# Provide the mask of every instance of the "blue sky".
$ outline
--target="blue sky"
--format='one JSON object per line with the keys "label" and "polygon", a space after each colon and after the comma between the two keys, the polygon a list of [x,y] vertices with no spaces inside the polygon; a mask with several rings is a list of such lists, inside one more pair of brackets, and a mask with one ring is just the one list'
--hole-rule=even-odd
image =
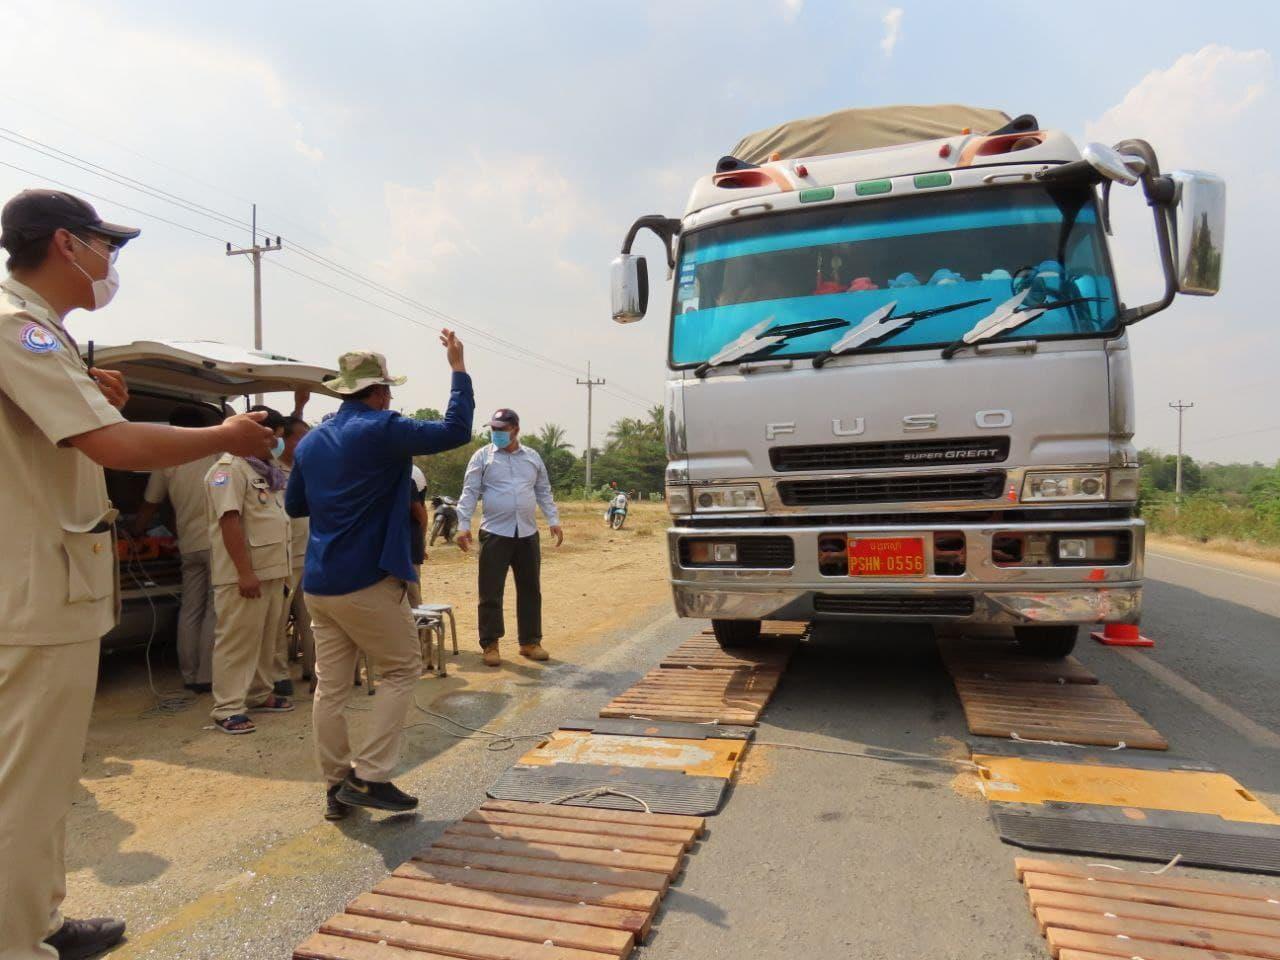
{"label": "blue sky", "polygon": [[[1141,443],[1172,447],[1176,419],[1164,404],[1180,396],[1198,403],[1187,419],[1188,452],[1205,459],[1280,458],[1280,415],[1271,390],[1277,350],[1268,280],[1280,174],[1276,63],[1280,17],[1262,3],[1064,4],[743,2],[377,4],[358,10],[334,3],[80,3],[48,0],[11,13],[0,46],[8,66],[1,126],[241,220],[256,199],[261,223],[287,239],[264,272],[268,348],[319,361],[355,346],[379,348],[412,380],[399,394],[408,409],[444,400],[443,364],[428,330],[439,318],[385,298],[290,249],[299,243],[462,321],[482,407],[515,406],[530,425],[560,421],[580,448],[585,435],[585,397],[572,381],[589,359],[612,391],[597,395],[598,426],[661,397],[665,328],[659,317],[622,329],[608,320],[607,266],[632,218],[645,212],[680,213],[692,181],[747,132],[787,119],[850,106],[951,100],[1029,113],[1082,139],[1148,135],[1167,165],[1212,168],[1229,178],[1227,291],[1216,300],[1180,302],[1134,330]],[[54,177],[110,199],[97,202],[107,217],[138,220],[146,232],[119,263],[125,287],[108,312],[74,321],[76,333],[106,341],[154,337],[250,340],[250,284],[245,264],[222,256],[220,240],[246,241],[248,234],[0,139],[0,168],[0,194]],[[1132,208],[1118,219],[1117,256],[1131,301],[1150,279],[1150,229]],[[290,270],[375,300],[419,325],[344,296]],[[211,234],[215,241],[122,209],[120,201]],[[556,360],[533,362],[510,342]]]}

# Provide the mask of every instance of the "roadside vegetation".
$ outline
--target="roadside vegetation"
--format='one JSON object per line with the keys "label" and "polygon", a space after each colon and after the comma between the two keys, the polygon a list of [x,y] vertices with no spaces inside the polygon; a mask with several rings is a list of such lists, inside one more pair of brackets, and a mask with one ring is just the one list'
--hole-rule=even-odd
{"label": "roadside vegetation", "polygon": [[[602,445],[593,446],[592,491],[585,491],[585,453],[573,444],[562,426],[550,422],[535,429],[531,423],[523,424],[520,442],[538,451],[546,465],[556,496],[561,499],[610,499],[610,481],[623,491],[639,493],[641,499],[662,498],[666,460],[663,409],[654,406],[644,416],[617,420],[605,433]],[[486,431],[475,434],[469,444],[449,452],[416,460],[426,476],[428,493],[457,498],[460,494],[466,467],[473,453],[489,441]],[[440,419],[439,410],[423,408],[412,415],[420,419]]]}
{"label": "roadside vegetation", "polygon": [[1139,454],[1142,466],[1141,511],[1153,533],[1215,546],[1237,552],[1280,559],[1280,465],[1201,462],[1183,456],[1183,497],[1180,505],[1175,501],[1176,456],[1145,449]]}

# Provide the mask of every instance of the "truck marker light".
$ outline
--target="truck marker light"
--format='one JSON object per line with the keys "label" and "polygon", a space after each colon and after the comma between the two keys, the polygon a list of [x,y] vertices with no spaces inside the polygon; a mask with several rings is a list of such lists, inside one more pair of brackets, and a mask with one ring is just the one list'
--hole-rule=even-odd
{"label": "truck marker light", "polygon": [[951,185],[952,178],[950,173],[943,172],[937,173],[916,175],[913,179],[914,186],[919,189],[925,189]]}
{"label": "truck marker light", "polygon": [[951,145],[948,143],[944,143],[939,149],[938,154],[940,158],[947,158],[951,155],[952,149]]}
{"label": "truck marker light", "polygon": [[858,182],[855,186],[855,193],[859,196],[878,195],[892,192],[892,181],[888,179],[878,179]]}
{"label": "truck marker light", "polygon": [[1018,499],[1018,495],[1016,485],[1010,484],[1006,495],[1009,502],[1016,503]]}
{"label": "truck marker light", "polygon": [[808,172],[807,167],[803,164],[796,164],[793,169],[796,175],[800,177],[808,177]]}
{"label": "truck marker light", "polygon": [[801,203],[817,202],[830,200],[834,197],[835,193],[834,187],[821,187],[817,188],[810,188],[800,191],[799,198]]}

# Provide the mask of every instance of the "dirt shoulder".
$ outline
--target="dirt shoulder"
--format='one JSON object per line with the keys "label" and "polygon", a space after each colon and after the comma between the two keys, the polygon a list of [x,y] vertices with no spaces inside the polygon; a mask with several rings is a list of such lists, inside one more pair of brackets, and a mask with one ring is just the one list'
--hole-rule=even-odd
{"label": "dirt shoulder", "polygon": [[1157,554],[1161,553],[1180,559],[1208,564],[1258,576],[1276,578],[1280,577],[1280,551],[1274,551],[1274,556],[1265,548],[1257,548],[1264,551],[1260,556],[1245,551],[1249,548],[1223,541],[1211,541],[1204,545],[1186,538],[1155,535],[1148,532],[1146,542],[1148,550]]}
{"label": "dirt shoulder", "polygon": [[[89,737],[82,784],[68,824],[69,916],[121,915],[129,918],[132,938],[159,924],[192,901],[242,878],[266,853],[321,822],[321,785],[314,758],[308,694],[302,684],[295,713],[263,716],[251,737],[228,737],[209,728],[209,696],[189,700],[175,711],[157,710],[141,650],[105,657]],[[544,642],[556,663],[582,663],[598,640],[650,611],[664,612],[668,599],[664,505],[636,505],[623,531],[608,530],[602,518],[604,506],[568,504],[561,509],[567,539],[559,550],[543,535]],[[423,580],[425,600],[455,604],[461,655],[448,658],[449,678],[424,678],[416,693],[422,706],[478,725],[509,718],[538,693],[538,666],[515,658],[498,671],[481,665],[475,631],[476,556],[439,543],[430,549]],[[407,733],[402,768],[415,773],[431,766],[462,742],[421,726]],[[168,643],[152,650],[154,684],[162,693],[181,689]],[[369,705],[363,688],[355,689],[348,708],[357,743]],[[506,600],[509,641],[503,643],[504,654],[515,655],[514,589],[509,583]]]}

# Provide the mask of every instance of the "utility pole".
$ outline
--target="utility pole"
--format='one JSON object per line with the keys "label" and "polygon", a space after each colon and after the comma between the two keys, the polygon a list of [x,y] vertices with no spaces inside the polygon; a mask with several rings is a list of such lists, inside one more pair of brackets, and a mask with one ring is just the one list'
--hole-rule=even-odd
{"label": "utility pole", "polygon": [[592,380],[590,369],[590,362],[587,363],[587,380],[576,378],[576,384],[586,386],[588,399],[587,406],[587,437],[585,467],[585,482],[586,494],[589,498],[592,487],[592,398],[594,386],[603,386],[607,382],[603,379]]}
{"label": "utility pole", "polygon": [[[282,239],[277,235],[273,246],[270,238],[265,238],[265,245],[259,245],[257,240],[256,221],[256,204],[252,204],[252,244],[249,248],[233,249],[229,241],[226,246],[226,256],[250,255],[253,269],[254,335],[254,348],[259,351],[263,350],[261,284],[261,254],[282,250]],[[255,397],[256,404],[262,404],[262,394]]]}
{"label": "utility pole", "polygon": [[1183,415],[1185,410],[1193,408],[1195,403],[1179,401],[1167,404],[1170,408],[1176,410],[1178,415],[1178,443],[1175,482],[1175,504],[1180,505],[1182,499],[1183,477]]}

